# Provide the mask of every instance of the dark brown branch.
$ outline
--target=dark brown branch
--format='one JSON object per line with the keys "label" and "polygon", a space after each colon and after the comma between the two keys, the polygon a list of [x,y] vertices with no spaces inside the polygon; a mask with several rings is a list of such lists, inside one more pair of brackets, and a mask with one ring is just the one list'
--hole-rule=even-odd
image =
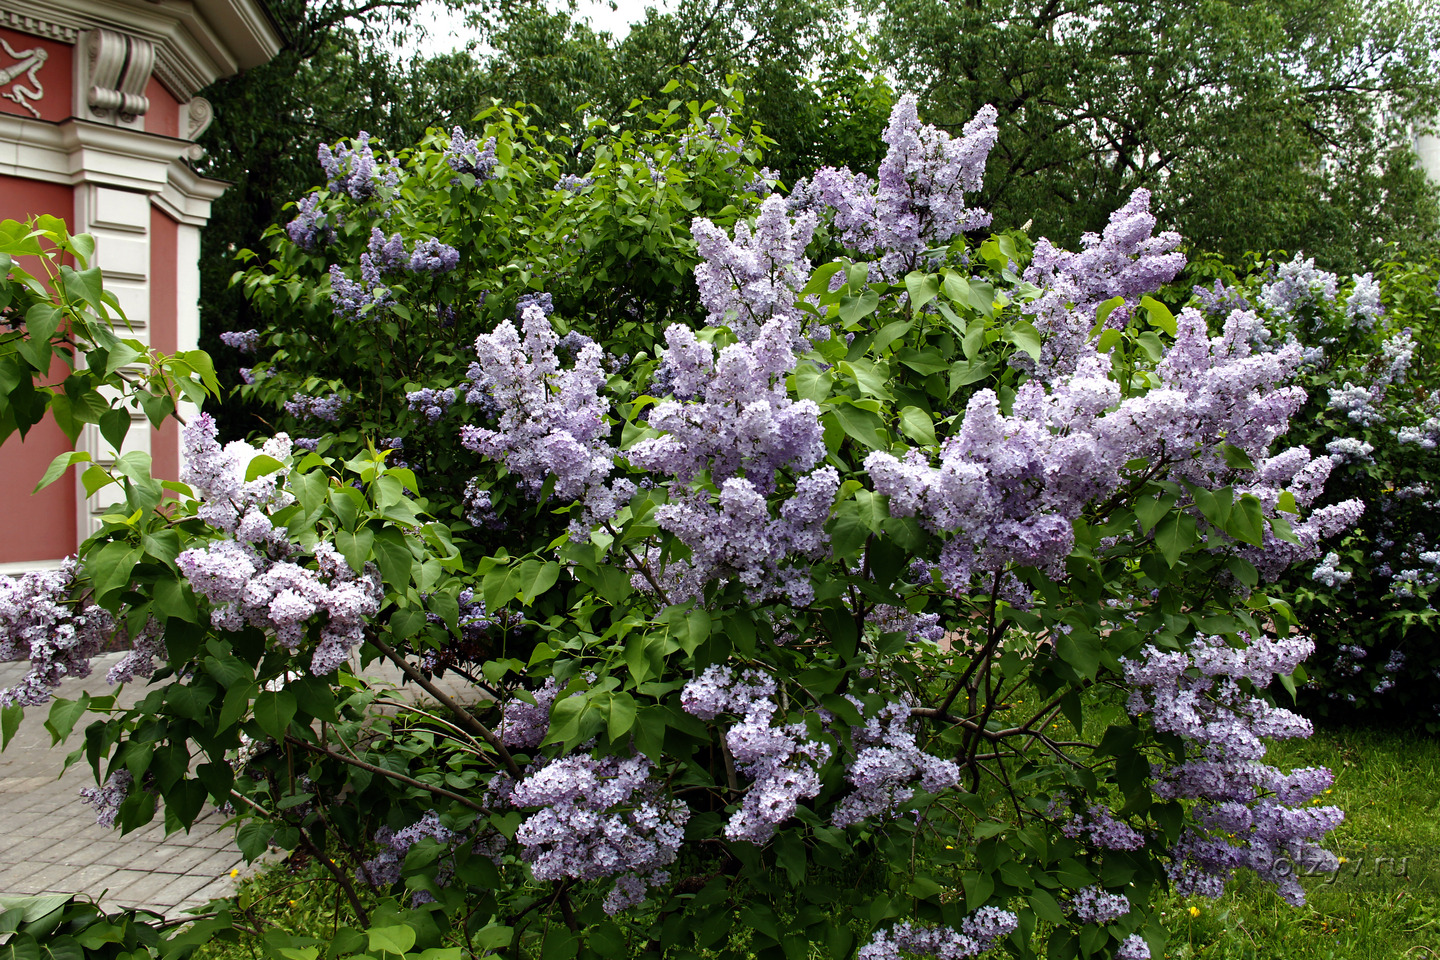
{"label": "dark brown branch", "polygon": [[446,789],[428,784],[403,774],[367,762],[356,757],[347,756],[287,734],[286,741],[320,755],[397,781],[455,801],[473,810],[488,815],[491,810],[461,795]]}

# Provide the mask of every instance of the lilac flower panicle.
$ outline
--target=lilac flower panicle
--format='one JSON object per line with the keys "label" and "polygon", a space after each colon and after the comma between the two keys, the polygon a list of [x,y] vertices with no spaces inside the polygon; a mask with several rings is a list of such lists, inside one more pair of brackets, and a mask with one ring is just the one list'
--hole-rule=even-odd
{"label": "lilac flower panicle", "polygon": [[509,798],[514,807],[533,810],[516,830],[515,839],[536,880],[617,878],[603,905],[611,916],[641,901],[647,889],[669,883],[667,867],[676,858],[691,811],[682,801],[665,797],[647,758],[568,756],[547,763],[514,786]]}
{"label": "lilac flower panicle", "polygon": [[437,423],[457,398],[453,388],[436,389],[424,388],[406,393],[407,406],[410,410],[421,413],[429,423]]}
{"label": "lilac flower panicle", "polygon": [[245,354],[255,353],[260,343],[260,332],[256,329],[249,329],[240,331],[225,331],[220,334],[220,338],[223,343]]}
{"label": "lilac flower panicle", "polygon": [[1277,675],[1291,674],[1315,646],[1307,637],[1241,639],[1246,645],[1236,648],[1219,638],[1201,636],[1186,651],[1168,652],[1147,645],[1141,659],[1125,661],[1125,675],[1131,691],[1127,710],[1134,716],[1148,716],[1157,730],[1181,736],[1188,744],[1184,762],[1155,770],[1154,792],[1163,800],[1194,800],[1196,824],[1186,829],[1171,853],[1170,875],[1179,893],[1218,896],[1235,869],[1248,868],[1275,886],[1281,897],[1294,904],[1303,904],[1306,894],[1296,878],[1295,863],[1334,870],[1335,859],[1317,843],[1344,818],[1339,808],[1311,804],[1332,782],[1328,770],[1310,767],[1285,774],[1263,763],[1267,740],[1310,736],[1310,722],[1243,690],[1236,680],[1245,679],[1261,690]]}
{"label": "lilac flower panicle", "polygon": [[496,149],[496,138],[490,137],[482,144],[476,139],[468,139],[461,127],[457,126],[452,129],[451,139],[444,155],[445,162],[457,173],[468,173],[474,175],[477,181],[492,179],[497,162]]}
{"label": "lilac flower panicle", "polygon": [[1069,906],[1077,919],[1082,923],[1101,924],[1110,922],[1130,913],[1131,903],[1124,895],[1110,893],[1098,886],[1091,886],[1078,891]]}
{"label": "lilac flower panicle", "polygon": [[286,224],[286,232],[291,241],[305,251],[314,251],[334,240],[335,233],[326,213],[319,208],[320,198],[319,193],[313,193],[296,202],[297,216]]}
{"label": "lilac flower panicle", "polygon": [[67,558],[58,569],[34,571],[18,577],[0,576],[0,661],[29,660],[30,668],[17,685],[0,690],[0,707],[18,703],[29,707],[47,703],[64,678],[84,678],[91,673],[91,659],[98,654],[115,630],[114,620],[106,610],[86,600],[75,598],[79,568],[74,558]]}
{"label": "lilac flower panicle", "polygon": [[1279,266],[1275,280],[1262,286],[1261,301],[1265,306],[1284,316],[1291,317],[1307,306],[1324,302],[1335,302],[1338,290],[1338,279],[1335,275],[1316,267],[1313,258],[1302,260],[1298,254],[1291,262]]}
{"label": "lilac flower panicle", "polygon": [[470,365],[466,402],[493,413],[497,422],[494,428],[466,425],[461,432],[461,445],[481,456],[503,462],[532,493],[539,493],[549,476],[555,478],[553,492],[558,497],[583,503],[587,520],[597,523],[613,516],[630,494],[629,480],[607,486],[616,452],[610,444],[606,403],[601,394],[606,381],[601,349],[593,342],[580,349],[571,368],[562,368],[556,352],[558,339],[539,302],[531,300],[524,307],[523,336],[508,319],[491,333],[478,336],[475,345],[478,360]]}
{"label": "lilac flower panicle", "polygon": [[398,170],[393,163],[385,167],[378,167],[370,142],[370,135],[362,130],[353,141],[353,146],[320,144],[317,156],[328,179],[327,188],[333,193],[344,192],[357,201],[364,201],[374,197],[381,186],[393,188],[398,182]]}
{"label": "lilac flower panicle", "polygon": [[283,473],[269,473],[246,481],[246,468],[260,452],[284,463],[290,457],[292,444],[284,433],[266,442],[259,451],[239,440],[222,448],[216,439],[217,427],[210,415],[200,414],[182,432],[182,480],[190,485],[201,502],[196,514],[225,536],[182,551],[175,562],[195,593],[210,602],[212,626],[236,632],[248,625],[272,633],[281,644],[295,653],[308,636],[311,622],[321,623],[310,669],[318,677],[334,671],[363,640],[365,624],[377,612],[384,592],[373,566],[358,575],[331,544],[321,540],[312,550],[315,567],[300,565],[299,546],[291,542],[286,527],[272,524],[269,516],[294,502],[294,496],[282,486]]}
{"label": "lilac flower panicle", "polygon": [[959,929],[940,926],[929,926],[903,921],[888,931],[876,931],[871,940],[857,952],[857,960],[904,960],[908,957],[923,957],[938,960],[964,960],[988,951],[1001,939],[1010,935],[1019,925],[1018,916],[996,907],[983,906],[963,920]]}
{"label": "lilac flower panicle", "polygon": [[96,807],[96,824],[107,828],[113,827],[117,819],[121,805],[129,794],[134,784],[133,774],[123,768],[110,774],[100,788],[81,788],[80,793],[82,802]]}
{"label": "lilac flower panicle", "polygon": [[315,419],[327,422],[337,422],[340,414],[346,405],[346,400],[338,394],[333,393],[322,397],[296,393],[283,405],[286,413],[299,419]]}
{"label": "lilac flower panicle", "polygon": [[459,262],[459,251],[454,247],[447,245],[435,238],[429,238],[416,244],[408,265],[410,271],[416,273],[430,273],[435,274],[448,272],[455,269]]}
{"label": "lilac flower panicle", "polygon": [[[375,887],[389,886],[400,881],[403,863],[411,847],[422,839],[430,838],[443,846],[452,846],[461,836],[442,823],[436,811],[430,809],[420,820],[396,832],[387,826],[382,827],[375,833],[375,840],[380,849],[375,856],[364,861],[356,870],[356,878]],[[449,871],[443,867],[436,879],[438,885],[445,886]]]}
{"label": "lilac flower panicle", "polygon": [[769,841],[780,824],[794,815],[800,800],[815,797],[821,789],[818,771],[833,752],[828,744],[811,740],[803,723],[774,723],[779,708],[774,681],[753,671],[737,676],[728,667],[712,666],[682,689],[681,705],[686,711],[706,719],[714,719],[722,713],[740,714],[740,719],[725,732],[725,740],[738,772],[753,780],[738,809],[731,816],[725,828],[726,837],[759,845]]}
{"label": "lilac flower panicle", "polygon": [[922,751],[916,741],[910,718],[910,704],[902,701],[885,706],[861,726],[852,729],[852,741],[856,748],[855,758],[847,767],[846,777],[855,789],[837,804],[831,819],[836,826],[844,827],[863,822],[871,818],[893,815],[896,809],[911,799],[917,786],[928,793],[938,793],[959,784],[960,768],[952,761],[934,757]]}
{"label": "lilac flower panicle", "polygon": [[1138,934],[1129,934],[1115,953],[1115,960],[1151,960],[1152,954],[1146,941]]}

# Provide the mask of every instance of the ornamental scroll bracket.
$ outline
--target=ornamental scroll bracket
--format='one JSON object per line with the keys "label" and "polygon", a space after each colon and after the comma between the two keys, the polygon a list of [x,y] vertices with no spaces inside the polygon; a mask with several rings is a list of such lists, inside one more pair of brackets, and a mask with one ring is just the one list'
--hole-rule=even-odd
{"label": "ornamental scroll bracket", "polygon": [[150,104],[144,93],[155,65],[155,47],[150,41],[101,28],[89,30],[84,46],[87,51],[88,76],[81,88],[86,90],[86,106],[93,118],[131,123],[148,111]]}
{"label": "ornamental scroll bracket", "polygon": [[6,55],[17,62],[0,68],[0,87],[11,86],[8,90],[0,91],[0,97],[11,100],[39,119],[41,113],[31,104],[43,98],[45,90],[37,74],[47,61],[49,53],[44,47],[37,47],[16,51],[1,37],[0,44]]}

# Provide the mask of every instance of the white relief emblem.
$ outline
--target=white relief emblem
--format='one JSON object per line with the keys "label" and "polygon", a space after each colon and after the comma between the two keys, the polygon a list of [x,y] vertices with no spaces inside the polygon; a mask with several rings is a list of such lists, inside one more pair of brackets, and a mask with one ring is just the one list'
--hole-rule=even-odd
{"label": "white relief emblem", "polygon": [[[28,110],[34,117],[39,118],[41,114],[30,102],[40,100],[44,94],[44,89],[38,77],[38,72],[48,59],[48,51],[41,46],[17,52],[1,37],[0,44],[10,58],[19,61],[0,70],[0,88],[13,83],[11,90],[0,92],[0,96],[13,101]],[[28,79],[28,85],[20,81],[22,77]]]}

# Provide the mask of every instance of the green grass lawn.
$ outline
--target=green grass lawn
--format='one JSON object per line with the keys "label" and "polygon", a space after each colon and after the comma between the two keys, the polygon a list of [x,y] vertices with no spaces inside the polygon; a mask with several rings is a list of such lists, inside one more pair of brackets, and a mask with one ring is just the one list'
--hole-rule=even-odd
{"label": "green grass lawn", "polygon": [[1291,907],[1253,877],[1240,878],[1220,900],[1172,898],[1165,908],[1166,924],[1173,938],[1167,957],[1217,960],[1393,960],[1404,957],[1440,960],[1440,743],[1427,738],[1390,732],[1319,730],[1310,740],[1273,745],[1269,760],[1283,768],[1322,765],[1335,771],[1334,791],[1328,799],[1345,809],[1346,819],[1327,846],[1346,859],[1339,874],[1304,880],[1310,899],[1304,907]]}
{"label": "green grass lawn", "polygon": [[[1309,902],[1300,908],[1289,906],[1253,876],[1240,876],[1221,900],[1171,897],[1162,910],[1172,943],[1164,956],[1178,960],[1440,960],[1440,741],[1388,731],[1319,730],[1311,740],[1272,745],[1269,761],[1283,768],[1324,765],[1336,772],[1333,792],[1326,799],[1344,808],[1347,819],[1327,845],[1346,860],[1339,875],[1306,878]],[[337,911],[348,916],[348,909],[336,900],[333,885],[312,883],[309,869],[293,874],[279,865],[242,884],[241,902],[293,933],[327,939]],[[196,960],[255,960],[260,954],[251,947],[214,944]]]}

